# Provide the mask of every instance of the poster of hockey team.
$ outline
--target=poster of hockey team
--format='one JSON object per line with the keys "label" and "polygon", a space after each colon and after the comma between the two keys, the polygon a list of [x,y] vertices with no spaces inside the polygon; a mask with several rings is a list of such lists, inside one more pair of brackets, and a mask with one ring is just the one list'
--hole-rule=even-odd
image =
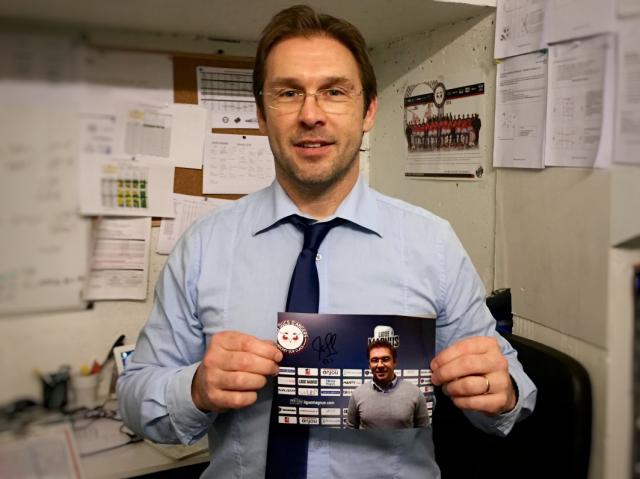
{"label": "poster of hockey team", "polygon": [[416,178],[461,179],[479,179],[483,176],[481,130],[483,122],[485,83],[474,83],[450,85],[442,81],[432,80],[410,85],[405,89],[403,129],[405,136],[407,153],[405,167],[405,176]]}

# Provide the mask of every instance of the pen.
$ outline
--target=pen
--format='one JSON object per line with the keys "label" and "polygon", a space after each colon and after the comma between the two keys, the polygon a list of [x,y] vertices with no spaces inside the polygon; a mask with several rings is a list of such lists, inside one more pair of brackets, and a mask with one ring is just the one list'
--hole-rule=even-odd
{"label": "pen", "polygon": [[34,369],[33,371],[36,376],[42,381],[49,386],[52,386],[52,382],[50,376],[42,373],[38,369]]}
{"label": "pen", "polygon": [[94,359],[93,363],[91,367],[90,374],[92,375],[100,373],[101,369],[101,365]]}

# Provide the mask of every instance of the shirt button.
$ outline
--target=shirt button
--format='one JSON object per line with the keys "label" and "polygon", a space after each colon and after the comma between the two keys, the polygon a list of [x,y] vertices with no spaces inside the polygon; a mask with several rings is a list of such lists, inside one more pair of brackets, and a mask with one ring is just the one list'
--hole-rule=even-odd
{"label": "shirt button", "polygon": [[319,253],[317,253],[316,256],[316,261],[320,261],[322,259],[322,255]]}

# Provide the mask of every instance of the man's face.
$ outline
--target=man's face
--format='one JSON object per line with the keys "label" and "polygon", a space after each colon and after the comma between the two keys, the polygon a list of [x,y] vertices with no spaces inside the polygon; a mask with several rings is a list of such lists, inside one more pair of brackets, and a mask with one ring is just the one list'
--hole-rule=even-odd
{"label": "man's face", "polygon": [[[265,110],[264,116],[258,111],[260,129],[268,135],[271,148],[275,158],[276,174],[282,186],[290,193],[292,188],[301,191],[322,191],[344,182],[355,182],[358,172],[358,156],[363,132],[370,130],[373,126],[377,103],[375,98],[363,117],[364,102],[361,82],[356,62],[350,51],[336,40],[322,36],[315,36],[310,38],[296,37],[279,42],[270,52],[266,61],[266,75],[263,87]],[[315,97],[308,95],[298,110],[285,112],[270,107],[270,92],[292,89],[312,94],[319,90],[332,88],[346,89],[354,93],[344,113],[327,113]]]}
{"label": "man's face", "polygon": [[391,351],[386,347],[375,347],[370,350],[369,355],[369,365],[374,378],[376,382],[381,385],[386,385],[394,379],[395,373],[396,362],[393,358]]}

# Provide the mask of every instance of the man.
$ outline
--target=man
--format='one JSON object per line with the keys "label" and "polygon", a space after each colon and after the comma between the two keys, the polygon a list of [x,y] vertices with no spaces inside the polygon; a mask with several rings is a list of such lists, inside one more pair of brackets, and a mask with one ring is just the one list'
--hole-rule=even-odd
{"label": "man", "polygon": [[[284,311],[290,282],[304,234],[289,220],[293,214],[325,221],[338,217],[345,222],[329,231],[316,256],[319,297],[318,310],[322,313],[369,314],[389,313],[437,316],[436,355],[431,365],[433,378],[480,429],[506,435],[516,420],[532,412],[536,389],[525,375],[512,348],[495,331],[495,323],[485,305],[483,286],[449,224],[429,212],[372,191],[359,176],[358,156],[362,135],[373,127],[378,104],[375,77],[362,36],[351,24],[301,6],[281,11],[267,26],[258,45],[253,84],[260,127],[268,136],[275,160],[276,180],[269,188],[248,196],[196,223],[179,242],[158,279],[153,310],[139,337],[131,363],[118,384],[121,412],[129,427],[157,441],[191,443],[208,433],[212,461],[204,476],[208,478],[258,478],[264,476],[273,383],[282,355],[274,344],[277,312]],[[309,429],[308,451],[300,458],[307,467],[301,477],[385,477],[378,464],[379,456],[403,467],[392,472],[395,478],[439,477],[429,427],[386,431],[354,431],[318,427]],[[276,449],[288,450],[289,444],[273,444]]]}
{"label": "man", "polygon": [[472,115],[471,124],[473,131],[475,139],[475,146],[479,146],[479,132],[482,124],[478,113],[476,113]]}
{"label": "man", "polygon": [[373,378],[371,382],[367,381],[354,390],[349,402],[347,426],[356,429],[390,429],[420,427],[425,427],[429,425],[429,417],[425,397],[416,385],[397,377],[395,373],[397,362],[397,350],[387,340],[377,340],[370,343],[368,347],[368,359]]}

